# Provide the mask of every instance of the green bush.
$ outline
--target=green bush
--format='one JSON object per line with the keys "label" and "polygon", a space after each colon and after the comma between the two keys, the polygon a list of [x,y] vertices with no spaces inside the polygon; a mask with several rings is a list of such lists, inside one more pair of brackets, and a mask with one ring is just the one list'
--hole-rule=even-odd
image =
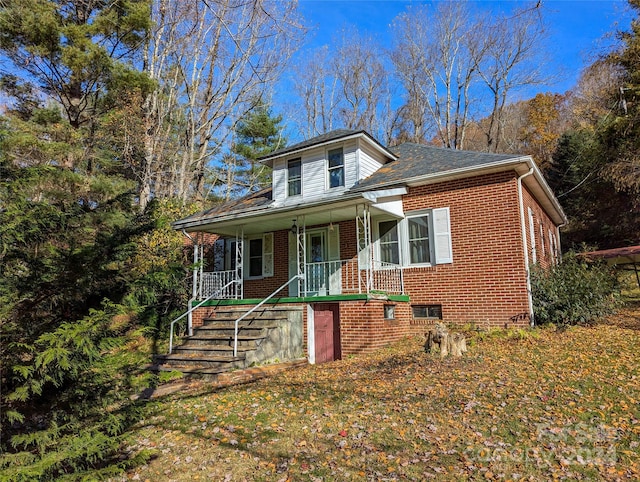
{"label": "green bush", "polygon": [[571,252],[564,255],[560,263],[548,269],[544,269],[538,266],[534,266],[531,273],[531,280],[535,322],[539,324],[554,324],[562,326],[581,324],[594,324],[600,317],[613,313],[619,305],[619,291],[615,275],[612,269],[603,263],[588,262],[575,253]]}

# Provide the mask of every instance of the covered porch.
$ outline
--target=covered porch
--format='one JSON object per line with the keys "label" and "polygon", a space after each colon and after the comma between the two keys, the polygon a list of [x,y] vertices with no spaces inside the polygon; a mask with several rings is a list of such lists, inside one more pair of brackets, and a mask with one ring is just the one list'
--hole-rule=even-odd
{"label": "covered porch", "polygon": [[199,225],[197,234],[186,233],[194,242],[193,301],[263,299],[271,296],[295,298],[322,298],[343,295],[396,295],[404,293],[403,274],[399,264],[381,261],[374,248],[374,232],[371,219],[377,216],[401,218],[401,210],[375,204],[359,198],[302,207],[292,206],[256,214],[249,218],[220,220],[208,226]]}

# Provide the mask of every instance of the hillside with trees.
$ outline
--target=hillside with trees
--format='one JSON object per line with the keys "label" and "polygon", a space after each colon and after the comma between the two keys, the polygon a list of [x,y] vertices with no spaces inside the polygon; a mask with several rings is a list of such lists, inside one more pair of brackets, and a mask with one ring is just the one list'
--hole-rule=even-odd
{"label": "hillside with trees", "polygon": [[[629,0],[636,15],[630,31],[620,33],[620,46],[585,69],[577,85],[567,93],[539,93],[528,100],[513,101],[512,94],[539,85],[545,78],[536,68],[543,53],[535,47],[546,29],[537,3],[503,16],[486,16],[459,1],[412,7],[393,21],[393,48],[384,51],[375,38],[353,33],[335,51],[325,48],[305,53],[303,62],[291,62],[309,30],[293,2],[214,0],[136,0],[105,2],[77,0],[0,0],[0,396],[0,480],[49,480],[69,475],[102,478],[140,462],[123,452],[122,436],[135,420],[139,407],[129,395],[159,381],[143,369],[153,353],[164,350],[169,321],[183,310],[188,297],[190,267],[182,235],[171,228],[170,222],[204,207],[259,189],[269,183],[269,171],[255,160],[293,140],[341,127],[366,130],[390,146],[405,141],[433,144],[448,148],[531,154],[545,172],[571,220],[565,232],[565,247],[585,243],[604,248],[640,243],[640,1]],[[286,90],[281,82],[287,72],[297,79]],[[296,106],[286,116],[284,103]],[[277,94],[288,93],[281,106]]]}

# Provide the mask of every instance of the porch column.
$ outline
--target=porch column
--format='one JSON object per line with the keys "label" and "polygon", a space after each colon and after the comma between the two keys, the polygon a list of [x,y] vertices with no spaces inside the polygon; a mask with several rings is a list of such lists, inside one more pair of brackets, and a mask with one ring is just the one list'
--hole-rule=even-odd
{"label": "porch column", "polygon": [[298,281],[298,296],[306,296],[306,250],[306,236],[305,232],[306,228],[304,214],[296,217],[296,243],[297,247],[296,250],[297,260],[296,258]]}
{"label": "porch column", "polygon": [[198,291],[198,267],[199,247],[197,241],[194,239],[192,239],[194,251],[193,256],[193,260],[192,287],[192,297],[189,304],[188,309],[189,310],[187,318],[187,331],[189,336],[193,336],[193,328],[192,311],[190,311],[192,307],[192,302],[198,299],[199,292]]}
{"label": "porch column", "polygon": [[243,265],[244,249],[244,245],[243,238],[244,240],[243,225],[240,228],[236,230],[235,257],[235,274],[234,274],[236,283],[235,290],[235,299],[243,299]]}
{"label": "porch column", "polygon": [[[358,247],[358,274],[359,293],[365,292],[368,293],[372,290],[373,284],[373,268],[371,244],[371,225],[369,207],[366,205],[356,207],[356,232]],[[360,275],[362,271],[365,274],[364,281]]]}

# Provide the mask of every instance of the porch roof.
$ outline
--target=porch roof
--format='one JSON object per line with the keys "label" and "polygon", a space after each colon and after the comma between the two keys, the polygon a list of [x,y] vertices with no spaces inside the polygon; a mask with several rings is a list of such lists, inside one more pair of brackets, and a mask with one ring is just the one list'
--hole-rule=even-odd
{"label": "porch roof", "polygon": [[[369,192],[365,193],[346,193],[339,198],[329,201],[323,199],[284,206],[274,204],[271,195],[271,187],[235,201],[231,201],[193,215],[173,223],[174,229],[180,229],[190,232],[213,232],[221,235],[234,236],[238,228],[242,227],[244,234],[250,234],[289,229],[298,216],[303,216],[306,226],[322,225],[343,220],[355,218],[358,207],[365,204],[372,205],[377,201],[376,195]],[[381,197],[387,196],[385,191]]]}

